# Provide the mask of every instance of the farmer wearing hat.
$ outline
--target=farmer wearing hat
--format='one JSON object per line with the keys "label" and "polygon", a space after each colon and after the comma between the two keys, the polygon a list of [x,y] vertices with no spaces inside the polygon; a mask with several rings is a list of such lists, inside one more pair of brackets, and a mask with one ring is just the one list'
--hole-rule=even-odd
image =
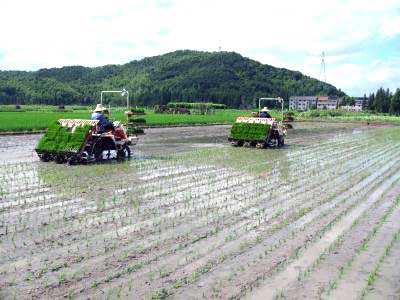
{"label": "farmer wearing hat", "polygon": [[262,108],[259,116],[261,118],[272,118],[272,117],[269,113],[269,109],[267,107],[263,107],[263,110]]}
{"label": "farmer wearing hat", "polygon": [[104,113],[107,109],[101,104],[97,104],[97,105],[91,116],[91,120],[98,120],[99,122],[99,132],[103,132],[107,131],[115,129],[114,128],[113,123],[109,121],[106,117]]}

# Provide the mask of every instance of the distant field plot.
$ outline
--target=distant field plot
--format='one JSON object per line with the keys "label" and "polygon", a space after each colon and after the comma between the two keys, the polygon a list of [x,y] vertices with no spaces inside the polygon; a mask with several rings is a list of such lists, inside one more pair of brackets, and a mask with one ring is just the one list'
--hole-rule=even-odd
{"label": "distant field plot", "polygon": [[[23,106],[20,110],[16,110],[15,106],[5,105],[0,105],[0,132],[10,132],[33,131],[44,130],[53,122],[61,118],[80,118],[85,119],[90,118],[92,108],[87,106],[66,106],[64,111],[54,106],[36,105],[31,105]],[[204,115],[198,114],[157,114],[151,109],[146,109],[146,114],[144,117],[147,125],[152,126],[186,125],[197,124],[228,124],[233,123],[237,116],[250,116],[252,110],[220,109],[213,110],[213,113]],[[400,123],[400,117],[398,116],[383,114],[376,114],[368,112],[346,112],[338,110],[314,110],[303,112],[294,112],[295,119],[301,121],[307,121],[311,120],[321,122],[325,121],[330,122],[341,122],[345,121],[352,122],[356,121],[366,123],[392,123],[396,124]],[[126,118],[124,114],[125,108],[114,108],[112,111],[112,119],[125,122]],[[281,116],[280,111],[272,111],[271,114],[280,120]]]}
{"label": "distant field plot", "polygon": [[90,118],[90,112],[79,111],[77,112],[59,112],[37,111],[29,111],[27,112],[0,112],[0,131],[8,132],[29,131],[34,131],[46,129],[49,125],[62,118]]}
{"label": "distant field plot", "polygon": [[368,111],[354,112],[349,112],[341,110],[311,110],[303,112],[295,112],[295,116],[297,120],[307,120],[326,121],[330,122],[335,121],[341,122],[342,121],[351,121],[372,122],[370,123],[377,122],[400,123],[400,117],[396,115],[390,115],[386,113],[376,113]]}
{"label": "distant field plot", "polygon": [[287,138],[285,147],[278,149],[233,148],[226,142],[230,126],[215,126],[149,129],[146,135],[141,137],[130,162],[68,167],[39,161],[32,151],[40,135],[0,137],[0,299],[28,298],[133,299],[163,299],[169,297],[181,299],[219,298],[226,299],[250,298],[261,299],[289,298],[318,299],[399,298],[398,281],[400,270],[397,265],[400,248],[400,132],[398,127],[341,123],[295,123]]}

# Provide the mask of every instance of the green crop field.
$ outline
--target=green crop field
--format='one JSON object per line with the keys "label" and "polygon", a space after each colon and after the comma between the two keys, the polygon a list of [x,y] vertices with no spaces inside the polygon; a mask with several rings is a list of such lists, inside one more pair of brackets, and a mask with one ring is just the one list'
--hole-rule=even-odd
{"label": "green crop field", "polygon": [[[52,123],[58,119],[65,118],[89,119],[91,114],[92,107],[78,106],[67,106],[64,110],[60,110],[56,107],[52,106],[38,105],[23,106],[21,110],[16,110],[14,106],[0,105],[0,132],[16,132],[44,130]],[[146,125],[151,126],[189,125],[200,124],[229,124],[233,123],[237,116],[250,116],[252,110],[239,110],[235,109],[215,110],[213,114],[202,115],[196,114],[157,114],[151,109],[145,109],[146,115],[142,116],[146,121]],[[379,122],[400,123],[400,117],[386,114],[379,114],[368,112],[346,112],[338,110],[313,110],[304,112],[294,112],[295,120],[300,121],[316,120],[319,121],[344,121],[367,122]],[[112,114],[111,119],[126,122],[126,117],[124,114],[125,108],[116,108],[111,111]],[[279,111],[272,111],[272,115],[279,119],[280,115]]]}
{"label": "green crop field", "polygon": [[[38,110],[40,111],[29,110],[25,111],[10,111],[0,110],[0,131],[5,132],[35,131],[45,129],[53,122],[59,119],[89,119],[91,114],[91,109],[82,107],[78,110],[67,109],[66,111]],[[156,114],[151,110],[146,110],[146,115],[142,116],[146,121],[146,124],[150,126],[162,126],[186,124],[212,124],[233,123],[237,116],[245,116],[250,115],[250,111],[244,110],[238,110],[228,109],[226,110],[215,110],[215,113],[206,115],[199,115],[193,114],[189,115],[183,114]],[[126,117],[124,114],[124,109],[119,108],[112,111],[111,119],[126,122]]]}
{"label": "green crop field", "polygon": [[377,122],[400,123],[400,117],[396,115],[390,115],[386,113],[377,113],[368,111],[356,112],[349,112],[341,110],[310,110],[303,112],[294,112],[294,116],[296,120],[319,120],[323,121],[326,120],[330,122],[333,121],[348,121]]}

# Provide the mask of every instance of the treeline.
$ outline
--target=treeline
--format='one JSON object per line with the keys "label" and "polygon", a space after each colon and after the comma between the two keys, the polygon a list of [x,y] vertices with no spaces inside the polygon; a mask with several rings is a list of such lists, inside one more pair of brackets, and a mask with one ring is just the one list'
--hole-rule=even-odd
{"label": "treeline", "polygon": [[[287,99],[292,95],[327,95],[344,96],[343,92],[331,85],[306,76],[299,72],[271,66],[246,58],[234,52],[207,52],[184,50],[147,58],[122,65],[111,65],[93,68],[74,66],[60,68],[44,69],[34,72],[12,71],[0,71],[0,104],[48,104],[52,105],[93,104],[99,101],[101,90],[112,90],[125,88],[130,91],[130,97],[133,104],[149,106],[157,104],[166,104],[172,101],[179,102],[211,102],[224,104],[230,107],[249,107],[254,105],[257,98],[268,96],[279,96]],[[123,103],[123,98],[113,95],[107,95],[107,101]]]}
{"label": "treeline", "polygon": [[389,89],[385,89],[381,87],[374,93],[370,94],[367,100],[367,108],[370,110],[381,113],[387,113],[395,115],[400,115],[400,91],[399,87],[393,94]]}
{"label": "treeline", "polygon": [[[363,99],[363,109],[379,113],[388,113],[394,115],[400,115],[400,89],[398,89],[393,93],[388,89],[381,87],[376,92],[369,94],[369,96],[364,95]],[[357,98],[353,97],[345,96],[343,99],[342,105],[354,105]]]}

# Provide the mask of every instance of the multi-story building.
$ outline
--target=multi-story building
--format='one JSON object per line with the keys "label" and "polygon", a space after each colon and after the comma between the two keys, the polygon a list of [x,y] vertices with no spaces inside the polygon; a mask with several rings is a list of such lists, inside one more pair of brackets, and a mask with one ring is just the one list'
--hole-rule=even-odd
{"label": "multi-story building", "polygon": [[340,104],[342,99],[341,98],[326,96],[291,96],[289,99],[289,108],[294,110],[303,111],[311,109],[337,109]]}
{"label": "multi-story building", "polygon": [[336,109],[340,103],[341,101],[341,99],[339,98],[335,98],[327,96],[318,96],[317,103],[317,109]]}
{"label": "multi-story building", "polygon": [[317,106],[317,97],[315,96],[291,96],[289,99],[289,108],[294,110],[303,111],[311,109],[315,109]]}

